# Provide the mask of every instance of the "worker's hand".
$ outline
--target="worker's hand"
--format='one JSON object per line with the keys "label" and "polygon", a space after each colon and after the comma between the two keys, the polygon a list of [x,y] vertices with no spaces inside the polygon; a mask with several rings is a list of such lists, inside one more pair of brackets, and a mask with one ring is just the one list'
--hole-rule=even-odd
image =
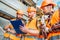
{"label": "worker's hand", "polygon": [[11,33],[15,34],[16,33],[15,30],[10,30]]}
{"label": "worker's hand", "polygon": [[60,28],[60,24],[56,24],[58,25],[54,25],[53,24],[52,29],[55,29]]}
{"label": "worker's hand", "polygon": [[55,32],[60,31],[60,24],[55,24],[57,25],[53,25],[51,29],[53,29],[51,30]]}
{"label": "worker's hand", "polygon": [[28,33],[28,29],[24,26],[25,27],[21,26],[20,25],[20,30],[24,32],[24,33]]}
{"label": "worker's hand", "polygon": [[12,33],[15,34],[16,33],[15,30],[12,30],[8,28],[7,31]]}

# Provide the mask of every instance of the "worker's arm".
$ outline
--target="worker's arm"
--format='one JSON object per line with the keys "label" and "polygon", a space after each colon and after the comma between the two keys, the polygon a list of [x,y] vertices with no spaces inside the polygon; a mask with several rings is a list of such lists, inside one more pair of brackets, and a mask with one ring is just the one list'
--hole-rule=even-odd
{"label": "worker's arm", "polygon": [[37,35],[35,36],[39,35],[39,31],[37,30],[31,30],[25,27],[23,27],[21,26],[20,28],[23,32],[35,35]]}
{"label": "worker's arm", "polygon": [[29,30],[26,32],[37,36],[39,35],[39,31],[37,30]]}
{"label": "worker's arm", "polygon": [[10,27],[10,23],[9,25],[7,25],[3,28],[6,30]]}
{"label": "worker's arm", "polygon": [[13,31],[13,26],[10,24],[6,26],[5,25],[4,29],[9,32],[14,33],[16,33],[14,29]]}
{"label": "worker's arm", "polygon": [[60,24],[55,24],[57,25],[53,25],[52,28],[52,29],[56,29],[60,28]]}

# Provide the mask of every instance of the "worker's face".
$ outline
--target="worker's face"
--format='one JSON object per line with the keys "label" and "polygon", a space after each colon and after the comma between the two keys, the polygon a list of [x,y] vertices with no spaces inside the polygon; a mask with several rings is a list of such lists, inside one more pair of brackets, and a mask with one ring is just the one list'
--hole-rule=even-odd
{"label": "worker's face", "polygon": [[20,19],[22,18],[24,14],[22,13],[18,14],[17,13],[17,18]]}
{"label": "worker's face", "polygon": [[28,17],[31,18],[35,16],[36,12],[30,12],[29,14],[28,12]]}
{"label": "worker's face", "polygon": [[52,5],[47,6],[43,7],[43,9],[44,13],[48,13],[52,11]]}

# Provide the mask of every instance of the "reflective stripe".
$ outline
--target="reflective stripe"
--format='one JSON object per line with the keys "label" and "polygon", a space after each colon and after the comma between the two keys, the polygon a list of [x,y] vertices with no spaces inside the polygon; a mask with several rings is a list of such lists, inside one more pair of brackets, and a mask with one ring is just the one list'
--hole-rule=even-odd
{"label": "reflective stripe", "polygon": [[31,38],[37,38],[34,36],[26,36],[24,37]]}
{"label": "reflective stripe", "polygon": [[55,33],[53,32],[54,33],[49,33],[49,34],[47,38],[49,40],[51,37],[53,39],[57,37],[58,38],[60,34],[60,32]]}

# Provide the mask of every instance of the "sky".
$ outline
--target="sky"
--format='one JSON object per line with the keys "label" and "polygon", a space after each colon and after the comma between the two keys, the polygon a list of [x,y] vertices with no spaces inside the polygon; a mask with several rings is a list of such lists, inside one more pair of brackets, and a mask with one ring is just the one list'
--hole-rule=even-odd
{"label": "sky", "polygon": [[[43,0],[38,0],[37,3],[37,5],[35,6],[40,7]],[[55,3],[60,6],[60,0],[53,0],[54,2]],[[53,9],[55,10],[59,7],[57,6]]]}

